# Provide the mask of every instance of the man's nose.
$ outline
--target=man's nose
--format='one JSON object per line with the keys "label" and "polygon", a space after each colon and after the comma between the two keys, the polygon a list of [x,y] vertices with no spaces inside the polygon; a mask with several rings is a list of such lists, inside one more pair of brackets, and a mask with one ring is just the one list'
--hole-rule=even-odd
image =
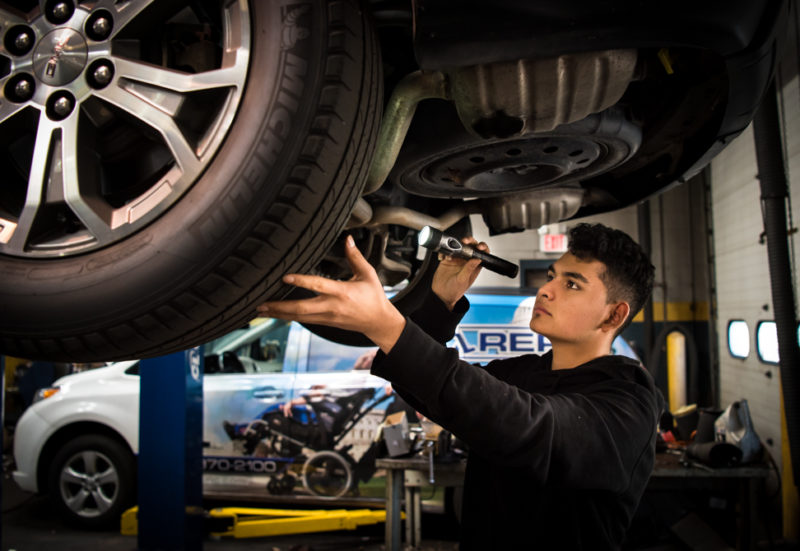
{"label": "man's nose", "polygon": [[552,298],[552,280],[542,285],[539,289],[537,295],[546,298]]}

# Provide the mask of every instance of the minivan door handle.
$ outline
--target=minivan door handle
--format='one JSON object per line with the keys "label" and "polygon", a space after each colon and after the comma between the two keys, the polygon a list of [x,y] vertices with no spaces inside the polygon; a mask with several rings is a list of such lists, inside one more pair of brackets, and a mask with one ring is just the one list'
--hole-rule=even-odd
{"label": "minivan door handle", "polygon": [[253,392],[253,397],[261,399],[279,399],[284,397],[284,393],[282,390],[271,387],[262,387],[264,388],[255,389]]}

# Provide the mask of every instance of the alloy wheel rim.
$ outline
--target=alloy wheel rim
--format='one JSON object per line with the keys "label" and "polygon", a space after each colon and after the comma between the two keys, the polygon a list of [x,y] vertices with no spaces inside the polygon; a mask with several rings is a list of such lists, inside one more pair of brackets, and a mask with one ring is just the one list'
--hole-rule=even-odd
{"label": "alloy wheel rim", "polygon": [[[4,183],[0,188],[0,254],[26,258],[56,258],[88,252],[111,245],[149,225],[172,206],[197,181],[219,149],[239,107],[247,77],[250,43],[250,18],[246,0],[227,3],[221,16],[217,50],[205,49],[200,66],[187,69],[172,66],[167,59],[160,65],[144,56],[131,55],[131,44],[138,39],[140,51],[145,51],[152,37],[137,38],[132,29],[146,29],[157,3],[152,0],[101,0],[88,6],[71,0],[43,1],[35,12],[24,15],[0,5],[0,136],[6,135],[0,149],[6,151]],[[140,180],[126,176],[124,162],[135,163],[139,143],[147,144],[140,161],[149,171]],[[115,149],[103,150],[109,140],[105,132],[120,143]],[[191,113],[205,112],[201,125],[192,123]]]}
{"label": "alloy wheel rim", "polygon": [[67,461],[62,469],[60,476],[60,490],[63,501],[70,510],[79,516],[87,518],[97,517],[102,515],[112,508],[119,496],[120,486],[119,474],[111,460],[105,454],[92,450],[87,450],[76,454]]}

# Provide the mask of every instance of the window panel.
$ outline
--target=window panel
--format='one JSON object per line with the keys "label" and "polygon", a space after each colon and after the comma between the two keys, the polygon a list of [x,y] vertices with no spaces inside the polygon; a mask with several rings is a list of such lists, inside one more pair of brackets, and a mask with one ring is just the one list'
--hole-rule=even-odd
{"label": "window panel", "polygon": [[761,361],[766,363],[777,364],[779,360],[778,342],[776,325],[774,321],[761,321],[757,327],[756,340],[758,356]]}
{"label": "window panel", "polygon": [[728,350],[732,357],[744,359],[748,357],[750,352],[750,347],[749,328],[747,323],[743,320],[731,320],[728,325]]}

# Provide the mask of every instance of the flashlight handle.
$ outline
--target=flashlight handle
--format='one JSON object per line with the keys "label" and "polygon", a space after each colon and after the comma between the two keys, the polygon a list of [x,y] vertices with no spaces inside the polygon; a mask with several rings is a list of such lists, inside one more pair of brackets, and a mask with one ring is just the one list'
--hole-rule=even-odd
{"label": "flashlight handle", "polygon": [[481,265],[485,268],[496,273],[512,278],[517,276],[519,269],[517,265],[495,256],[467,245],[463,247],[465,251],[471,254],[471,257],[481,260]]}

